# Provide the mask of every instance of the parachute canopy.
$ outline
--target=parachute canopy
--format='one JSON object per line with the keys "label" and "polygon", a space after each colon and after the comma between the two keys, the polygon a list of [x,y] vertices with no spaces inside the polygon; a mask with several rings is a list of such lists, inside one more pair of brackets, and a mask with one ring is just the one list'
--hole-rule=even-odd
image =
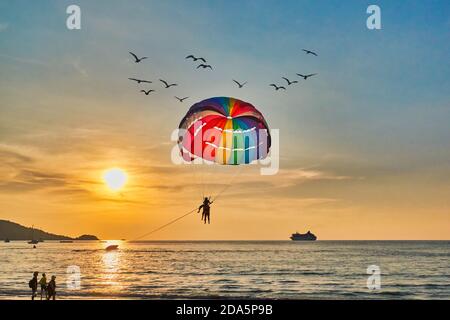
{"label": "parachute canopy", "polygon": [[198,157],[211,162],[229,165],[248,164],[255,160],[265,158],[269,152],[271,143],[269,128],[262,114],[251,104],[234,98],[226,97],[215,97],[193,104],[179,125],[179,138],[178,142],[183,160],[192,161]]}

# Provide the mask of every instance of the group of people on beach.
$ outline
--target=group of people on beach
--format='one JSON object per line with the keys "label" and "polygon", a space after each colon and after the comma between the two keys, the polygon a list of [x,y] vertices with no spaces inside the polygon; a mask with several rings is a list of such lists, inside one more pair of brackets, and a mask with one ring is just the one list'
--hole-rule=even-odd
{"label": "group of people on beach", "polygon": [[38,285],[40,285],[41,290],[40,295],[41,301],[44,297],[44,299],[49,300],[55,300],[56,296],[56,276],[53,275],[48,283],[47,282],[46,274],[42,272],[42,276],[40,280],[38,282],[38,277],[39,273],[38,272],[34,272],[33,274],[33,278],[29,281],[29,286],[32,291],[32,295],[31,299],[34,300],[38,293]]}

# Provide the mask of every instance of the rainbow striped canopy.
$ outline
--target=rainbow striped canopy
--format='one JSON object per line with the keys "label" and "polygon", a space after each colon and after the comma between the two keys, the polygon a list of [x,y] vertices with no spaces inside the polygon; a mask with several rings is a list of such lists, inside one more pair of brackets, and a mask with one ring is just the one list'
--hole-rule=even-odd
{"label": "rainbow striped canopy", "polygon": [[263,115],[251,104],[234,98],[226,97],[215,97],[193,104],[179,125],[179,138],[178,142],[182,156],[187,161],[192,161],[198,157],[215,163],[231,165],[248,164],[255,160],[265,158],[269,151],[271,143],[269,129]]}

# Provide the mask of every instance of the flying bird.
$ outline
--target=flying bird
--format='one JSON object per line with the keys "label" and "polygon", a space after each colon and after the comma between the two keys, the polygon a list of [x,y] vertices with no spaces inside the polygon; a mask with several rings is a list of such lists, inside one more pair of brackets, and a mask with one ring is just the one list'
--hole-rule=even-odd
{"label": "flying bird", "polygon": [[174,97],[181,103],[185,100],[189,98],[189,97],[180,98],[176,96]]}
{"label": "flying bird", "polygon": [[204,61],[202,62],[206,63],[206,60],[204,58],[200,57],[195,57],[194,55],[190,55],[185,58],[186,59],[191,59],[195,62],[199,60]]}
{"label": "flying bird", "polygon": [[317,75],[317,73],[312,74],[304,75],[297,73],[298,76],[304,78],[304,80],[306,80],[310,77],[315,76],[313,75]]}
{"label": "flying bird", "polygon": [[287,78],[283,77],[281,78],[283,79],[288,83],[286,84],[291,85],[297,83],[299,82],[295,80],[293,81],[291,81]]}
{"label": "flying bird", "polygon": [[208,64],[199,64],[201,65],[197,66],[197,70],[199,68],[204,68],[202,69],[209,68],[212,70],[212,66]]}
{"label": "flying bird", "polygon": [[286,88],[282,86],[278,86],[275,84],[270,84],[271,87],[272,85],[275,89],[277,91],[281,89],[286,90]]}
{"label": "flying bird", "polygon": [[151,92],[155,92],[155,90],[151,90],[151,89],[147,91],[143,90],[139,91],[145,93],[145,95],[149,95]]}
{"label": "flying bird", "polygon": [[138,56],[132,52],[128,52],[134,57],[135,61],[135,63],[138,63],[145,59],[149,58],[147,57],[138,58]]}
{"label": "flying bird", "polygon": [[165,88],[169,88],[173,86],[177,86],[177,85],[176,83],[170,84],[164,80],[160,79],[158,80],[163,83],[165,86]]}
{"label": "flying bird", "polygon": [[144,80],[133,78],[128,78],[129,80],[137,82],[138,84],[143,83],[152,83],[152,81]]}
{"label": "flying bird", "polygon": [[242,83],[242,84],[237,81],[233,79],[233,83],[234,82],[239,86],[237,87],[241,88],[246,84],[248,83],[246,82]]}
{"label": "flying bird", "polygon": [[318,56],[318,54],[310,50],[305,49],[301,49],[305,52],[307,53],[305,54],[311,54],[315,56]]}

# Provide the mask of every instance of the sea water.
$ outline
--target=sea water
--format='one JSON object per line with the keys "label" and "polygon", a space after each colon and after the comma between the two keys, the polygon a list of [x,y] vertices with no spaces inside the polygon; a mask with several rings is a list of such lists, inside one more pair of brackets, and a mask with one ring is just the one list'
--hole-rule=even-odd
{"label": "sea water", "polygon": [[[34,271],[45,272],[48,278],[56,276],[58,299],[154,299],[215,298],[228,299],[245,298],[258,299],[262,298],[285,299],[450,299],[450,241],[326,241],[304,242],[282,241],[198,241],[194,242],[176,241],[118,242],[120,250],[108,252],[104,249],[111,242],[85,242],[63,243],[49,241],[38,244],[36,249],[25,242],[13,241],[9,243],[0,243],[0,299],[29,299],[31,294],[28,284]],[[374,275],[367,271],[369,266],[377,266],[380,271],[378,288],[368,288],[369,278]]]}

